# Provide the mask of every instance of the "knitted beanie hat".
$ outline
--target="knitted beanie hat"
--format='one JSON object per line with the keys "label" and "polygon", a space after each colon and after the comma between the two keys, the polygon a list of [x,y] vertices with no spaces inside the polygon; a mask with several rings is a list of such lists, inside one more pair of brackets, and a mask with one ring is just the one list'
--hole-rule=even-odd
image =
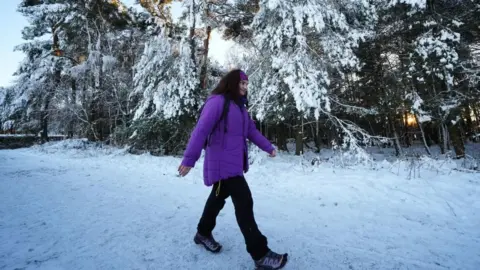
{"label": "knitted beanie hat", "polygon": [[242,71],[240,71],[240,80],[243,81],[248,81],[248,76]]}

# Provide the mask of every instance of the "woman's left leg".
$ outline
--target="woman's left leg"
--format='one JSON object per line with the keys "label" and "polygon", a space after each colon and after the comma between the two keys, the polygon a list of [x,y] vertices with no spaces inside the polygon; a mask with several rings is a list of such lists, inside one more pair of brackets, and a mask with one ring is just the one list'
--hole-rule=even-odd
{"label": "woman's left leg", "polygon": [[[225,204],[225,200],[229,195],[228,190],[221,188],[221,182],[219,182],[214,185],[205,205],[203,212],[197,227],[197,232],[194,238],[194,243],[203,245],[207,250],[215,253],[220,252],[222,246],[213,238],[212,232],[216,225],[216,220],[220,211],[222,210]],[[217,188],[220,186],[220,189]]]}
{"label": "woman's left leg", "polygon": [[253,205],[253,198],[247,182],[244,177],[235,177],[225,181],[225,185],[228,186],[234,207],[237,221],[245,240],[247,250],[254,260],[258,260],[266,255],[269,251],[267,238],[261,233],[254,218]]}
{"label": "woman's left leg", "polygon": [[[197,227],[198,232],[202,235],[209,237],[216,225],[216,220],[219,213],[223,208],[229,195],[228,190],[224,188],[224,181],[221,181],[214,184],[212,188],[211,192],[207,200],[201,217]],[[220,186],[220,189],[217,188]]]}

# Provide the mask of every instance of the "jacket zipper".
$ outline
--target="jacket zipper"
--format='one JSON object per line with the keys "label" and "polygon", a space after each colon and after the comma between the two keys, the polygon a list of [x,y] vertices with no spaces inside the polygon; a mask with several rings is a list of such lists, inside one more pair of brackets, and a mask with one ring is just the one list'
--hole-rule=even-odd
{"label": "jacket zipper", "polygon": [[242,116],[242,132],[244,148],[243,155],[243,171],[245,171],[247,167],[247,161],[248,163],[247,156],[247,146],[245,130],[245,114],[246,110],[244,107],[240,107],[239,105]]}

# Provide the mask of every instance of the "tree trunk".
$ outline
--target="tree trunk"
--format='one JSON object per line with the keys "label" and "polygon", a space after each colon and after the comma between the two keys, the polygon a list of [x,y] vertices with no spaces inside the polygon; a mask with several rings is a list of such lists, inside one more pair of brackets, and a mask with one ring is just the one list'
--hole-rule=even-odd
{"label": "tree trunk", "polygon": [[408,117],[408,113],[405,109],[404,114],[404,121],[403,121],[405,129],[405,137],[404,141],[406,146],[409,147],[411,146],[411,140],[409,132],[410,132],[409,128]]}
{"label": "tree trunk", "polygon": [[465,102],[464,106],[465,110],[465,114],[464,116],[466,120],[465,123],[466,134],[470,134],[473,132],[474,128],[474,124],[472,118],[472,110],[471,110],[469,102]]}
{"label": "tree trunk", "polygon": [[[190,42],[191,58],[194,64],[196,65],[197,61],[196,60],[195,53],[196,49],[195,42],[194,36],[195,37],[196,20],[196,16],[193,16],[192,19],[192,23],[189,34]],[[191,14],[195,14],[195,10],[196,6],[195,0],[192,0],[192,4],[191,9],[193,10],[190,10]]]}
{"label": "tree trunk", "polygon": [[452,124],[448,125],[448,130],[451,140],[456,156],[457,159],[466,157],[465,156],[465,146],[460,133],[460,129],[458,123],[454,125]]}
{"label": "tree trunk", "polygon": [[277,125],[277,143],[279,150],[286,151],[288,151],[287,144],[286,131],[285,127],[283,123],[281,123]]}
{"label": "tree trunk", "polygon": [[271,135],[269,131],[268,124],[269,123],[265,123],[265,131],[264,136],[268,139],[270,140],[271,139]]}
{"label": "tree trunk", "polygon": [[97,134],[96,131],[95,125],[97,117],[97,113],[96,106],[97,108],[96,101],[96,97],[93,97],[93,99],[90,103],[88,109],[88,125],[89,129],[87,132],[87,139],[90,141],[98,141],[99,139]]}
{"label": "tree trunk", "polygon": [[303,116],[302,118],[301,125],[297,128],[296,133],[296,151],[295,155],[302,155],[303,153],[303,138],[304,134],[303,125]]}
{"label": "tree trunk", "polygon": [[320,135],[320,124],[318,120],[316,122],[316,130],[317,146],[318,148],[317,153],[320,153],[321,149],[322,141],[322,139]]}
{"label": "tree trunk", "polygon": [[443,124],[440,124],[438,127],[438,132],[439,144],[441,152],[441,154],[445,154],[446,148],[444,142],[443,144],[444,139],[443,128]]}
{"label": "tree trunk", "polygon": [[424,130],[423,129],[422,123],[420,122],[417,114],[415,112],[415,118],[416,122],[418,125],[421,132],[421,135],[424,146],[426,151],[428,155],[431,155],[431,152],[427,143],[427,142]]}
{"label": "tree trunk", "polygon": [[314,140],[315,146],[317,148],[315,152],[318,153],[320,153],[321,146],[321,142],[319,126],[319,121],[316,121],[316,126],[310,125],[312,132],[312,136]]}
{"label": "tree trunk", "polygon": [[396,156],[400,156],[404,153],[402,153],[402,148],[400,142],[400,141],[397,130],[395,124],[394,120],[393,122],[393,117],[390,115],[388,118],[390,125],[394,138],[394,145],[396,153]]}
{"label": "tree trunk", "polygon": [[439,129],[440,139],[441,143],[440,148],[441,146],[441,153],[444,154],[449,150],[448,139],[448,131],[446,125],[443,123],[441,123]]}
{"label": "tree trunk", "polygon": [[443,141],[444,145],[445,148],[446,146],[446,151],[450,151],[450,135],[448,131],[448,128],[446,124],[443,124],[443,129],[445,140]]}
{"label": "tree trunk", "polygon": [[303,154],[303,137],[302,128],[301,130],[300,126],[296,132],[296,150],[295,155],[297,155],[298,156]]}
{"label": "tree trunk", "polygon": [[209,45],[210,37],[212,29],[211,26],[207,26],[206,29],[206,35],[207,35],[204,41],[204,51],[201,69],[200,76],[201,85],[202,89],[206,89],[207,87],[208,78],[207,74],[208,66],[208,61]]}
{"label": "tree trunk", "polygon": [[480,130],[480,109],[476,104],[472,106],[473,113],[475,117],[474,133],[479,132]]}
{"label": "tree trunk", "polygon": [[76,83],[74,79],[72,79],[71,84],[71,92],[72,90],[71,97],[71,105],[70,103],[71,109],[71,115],[69,120],[67,136],[69,138],[73,138],[74,132],[75,120],[73,115],[75,111],[76,103],[76,93],[77,89],[76,87]]}
{"label": "tree trunk", "polygon": [[[48,125],[49,121],[48,121],[50,106],[53,96],[54,96],[55,88],[49,88],[48,90],[47,88],[47,93],[43,102],[43,105],[40,116],[41,118],[41,142],[44,143],[49,141],[48,134]],[[55,85],[53,86],[48,86],[51,87],[58,87],[58,86],[60,82],[60,75],[61,75],[59,70],[58,69],[55,73]]]}
{"label": "tree trunk", "polygon": [[[41,142],[44,143],[49,141],[48,134],[48,120],[49,114],[50,104],[55,92],[56,88],[59,87],[61,79],[61,72],[56,65],[55,67],[54,80],[54,86],[48,86],[47,93],[44,100],[40,116],[41,118]],[[59,49],[59,40],[58,35],[56,32],[56,28],[52,27],[53,38],[52,49],[55,54]]]}
{"label": "tree trunk", "polygon": [[49,96],[51,95],[47,95],[47,96],[45,99],[43,107],[41,111],[41,143],[44,143],[49,141],[48,134],[48,113],[50,101],[51,98]]}

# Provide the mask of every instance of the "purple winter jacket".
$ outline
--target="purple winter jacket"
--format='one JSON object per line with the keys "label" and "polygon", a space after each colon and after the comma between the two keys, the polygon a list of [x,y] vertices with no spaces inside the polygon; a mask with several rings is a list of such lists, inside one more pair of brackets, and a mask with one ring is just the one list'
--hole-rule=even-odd
{"label": "purple winter jacket", "polygon": [[[225,120],[220,121],[209,139],[205,154],[203,174],[204,176],[204,185],[211,186],[217,182],[223,180],[236,176],[241,176],[248,171],[249,166],[248,161],[248,148],[246,138],[252,142],[265,152],[270,153],[275,149],[271,143],[257,130],[255,125],[245,108],[242,108],[234,102],[230,102],[230,105],[227,117],[227,132],[225,132]],[[186,149],[182,163],[183,166],[193,167],[200,156],[204,145],[215,124],[220,118],[223,111],[224,101],[223,95],[212,95],[207,100],[197,124],[192,133]]]}

